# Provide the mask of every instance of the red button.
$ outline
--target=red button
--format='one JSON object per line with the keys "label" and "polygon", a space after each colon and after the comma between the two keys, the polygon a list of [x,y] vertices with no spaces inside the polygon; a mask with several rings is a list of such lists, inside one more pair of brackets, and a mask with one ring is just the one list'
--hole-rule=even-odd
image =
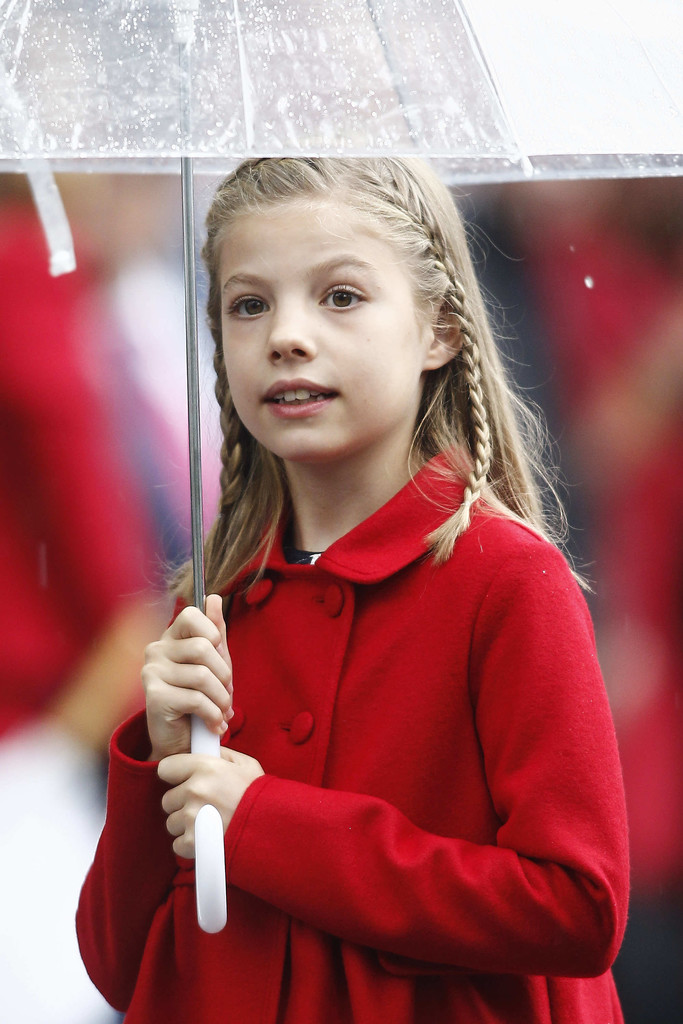
{"label": "red button", "polygon": [[234,715],[229,723],[229,734],[231,737],[236,735],[243,727],[245,720],[245,713],[239,708],[234,707]]}
{"label": "red button", "polygon": [[343,609],[345,599],[343,590],[339,584],[331,583],[325,590],[323,598],[323,604],[327,614],[331,617],[338,617]]}
{"label": "red button", "polygon": [[245,594],[245,602],[249,605],[256,605],[265,601],[272,591],[274,586],[272,578],[265,577],[254,584]]}
{"label": "red button", "polygon": [[289,736],[291,742],[298,745],[306,742],[312,734],[315,724],[313,715],[309,712],[305,711],[297,714],[290,725]]}

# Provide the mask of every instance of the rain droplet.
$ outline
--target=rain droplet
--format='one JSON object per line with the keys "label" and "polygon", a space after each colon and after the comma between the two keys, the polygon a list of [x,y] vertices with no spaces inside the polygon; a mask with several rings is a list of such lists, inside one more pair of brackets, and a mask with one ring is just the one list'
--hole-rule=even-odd
{"label": "rain droplet", "polygon": [[586,276],[584,279],[584,283],[586,287],[586,288],[591,289],[594,287],[594,279],[590,276]]}

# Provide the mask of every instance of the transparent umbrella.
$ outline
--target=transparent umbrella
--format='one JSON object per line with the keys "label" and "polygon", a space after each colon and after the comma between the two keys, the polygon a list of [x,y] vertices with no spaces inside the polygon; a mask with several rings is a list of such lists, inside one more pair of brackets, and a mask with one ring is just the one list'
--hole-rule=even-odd
{"label": "transparent umbrella", "polygon": [[[600,0],[387,0],[79,0],[0,0],[0,168],[27,172],[48,239],[53,273],[68,271],[74,264],[69,229],[52,176],[53,170],[182,171],[185,245],[188,378],[195,604],[204,605],[192,185],[193,165],[208,173],[221,173],[246,155],[419,155],[434,160],[448,183],[558,178],[683,174],[683,7],[678,0]],[[197,866],[199,920],[207,930],[217,930],[226,920],[221,828],[218,813],[207,807],[206,819],[198,821]],[[192,748],[217,753],[216,741],[196,724]]]}
{"label": "transparent umbrella", "polygon": [[[192,125],[184,137],[179,118],[180,69],[174,0],[0,0],[0,57],[3,62],[0,162],[47,155],[54,167],[128,169],[132,157],[138,169],[155,169],[185,149],[211,170],[224,171],[226,159],[245,155],[410,153],[443,159],[451,180],[579,175],[681,173],[683,142],[683,8],[677,0],[518,0],[513,5],[500,0],[243,0],[202,0],[195,18]],[[16,119],[17,101],[33,127],[27,132]]]}

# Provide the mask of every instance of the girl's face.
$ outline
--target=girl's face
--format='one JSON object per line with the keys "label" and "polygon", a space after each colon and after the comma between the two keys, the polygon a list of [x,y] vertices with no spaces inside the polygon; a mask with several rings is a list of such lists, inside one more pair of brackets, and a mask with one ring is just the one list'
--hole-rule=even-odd
{"label": "girl's face", "polygon": [[221,249],[222,335],[227,374],[235,407],[246,428],[261,444],[290,464],[353,465],[380,472],[405,474],[425,373],[448,361],[453,354],[415,303],[411,279],[392,246],[381,239],[381,228],[343,204],[331,202],[307,203],[292,201],[276,208],[240,216],[227,232]]}

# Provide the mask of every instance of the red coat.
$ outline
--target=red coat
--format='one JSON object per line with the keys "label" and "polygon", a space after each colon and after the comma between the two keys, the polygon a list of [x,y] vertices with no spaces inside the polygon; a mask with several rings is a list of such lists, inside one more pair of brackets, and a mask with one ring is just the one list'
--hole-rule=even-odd
{"label": "red coat", "polygon": [[424,538],[445,515],[423,492],[436,488],[428,469],[379,511],[329,548],[314,566],[287,565],[278,546],[262,582],[233,600],[228,638],[234,666],[236,707],[234,746],[258,758],[267,774],[249,787],[226,834],[229,921],[223,933],[205,936],[196,925],[191,863],[175,861],[159,803],[162,796],[141,717],[124,724],[113,739],[107,824],[81,898],[78,927],[83,957],[93,980],[116,1008],[129,1008],[126,1023],[375,1024],[498,1022],[509,1024],[618,1024],[622,1019],[609,968],[621,941],[627,905],[627,839],[621,777],[615,739],[585,603],[559,551],[511,521],[480,514],[442,568],[424,557]]}

